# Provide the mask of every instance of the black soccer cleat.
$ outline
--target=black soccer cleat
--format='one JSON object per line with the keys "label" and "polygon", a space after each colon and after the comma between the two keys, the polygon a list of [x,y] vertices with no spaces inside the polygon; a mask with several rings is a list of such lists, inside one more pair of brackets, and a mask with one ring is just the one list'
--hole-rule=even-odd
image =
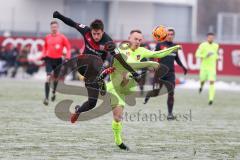
{"label": "black soccer cleat", "polygon": [[78,120],[80,113],[79,111],[78,113],[78,109],[82,106],[76,105],[75,108],[75,113],[72,113],[70,119],[71,123],[74,123]]}
{"label": "black soccer cleat", "polygon": [[209,101],[209,102],[210,107],[213,103],[213,101]]}
{"label": "black soccer cleat", "polygon": [[122,144],[118,145],[119,148],[123,150],[129,151],[130,150],[128,146],[127,147],[124,143],[120,143]]}
{"label": "black soccer cleat", "polygon": [[144,100],[144,103],[142,104],[147,104],[150,98],[151,97],[146,96]]}
{"label": "black soccer cleat", "polygon": [[80,105],[76,105],[75,108],[75,113],[79,113],[78,110],[81,106]]}
{"label": "black soccer cleat", "polygon": [[75,123],[78,119],[80,114],[78,113],[75,113],[71,114],[71,115],[70,119],[71,123]]}
{"label": "black soccer cleat", "polygon": [[202,91],[202,87],[200,87],[199,90],[199,95]]}
{"label": "black soccer cleat", "polygon": [[51,101],[55,101],[56,97],[56,94],[54,92],[51,98]]}
{"label": "black soccer cleat", "polygon": [[175,120],[177,118],[171,113],[169,113],[167,117],[167,120]]}
{"label": "black soccer cleat", "polygon": [[43,101],[43,104],[47,106],[49,103],[48,99],[45,98]]}

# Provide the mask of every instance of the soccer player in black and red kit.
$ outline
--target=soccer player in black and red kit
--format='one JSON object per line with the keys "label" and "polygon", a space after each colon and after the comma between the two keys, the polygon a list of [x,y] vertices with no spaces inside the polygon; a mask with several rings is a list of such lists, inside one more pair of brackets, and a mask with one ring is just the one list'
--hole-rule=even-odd
{"label": "soccer player in black and red kit", "polygon": [[[183,70],[185,75],[187,74],[187,70],[184,66],[180,60],[177,52],[172,52],[171,54],[165,57],[160,59],[159,62],[163,67],[164,65],[166,66],[166,70],[164,71],[161,69],[160,69],[155,72],[154,79],[154,86],[157,82],[159,84],[159,88],[157,89],[155,89],[147,93],[144,104],[146,104],[150,98],[150,97],[154,97],[158,95],[163,85],[165,85],[168,91],[168,100],[167,98],[168,114],[167,118],[168,120],[172,120],[175,118],[172,113],[174,102],[174,98],[175,80],[175,76],[174,61],[176,61],[178,65],[182,67]],[[173,28],[169,28],[168,31],[168,36],[166,37],[166,41],[162,42],[157,44],[156,49],[156,51],[164,49],[177,45],[178,44],[173,43],[173,40],[175,35],[175,31]]]}
{"label": "soccer player in black and red kit", "polygon": [[[125,61],[120,54],[116,54],[114,51],[115,47],[113,46],[115,45],[109,35],[104,32],[104,26],[102,21],[97,19],[93,21],[89,27],[79,23],[74,22],[73,20],[64,16],[57,11],[53,12],[53,18],[58,18],[66,24],[78,30],[82,35],[84,39],[85,44],[85,48],[83,52],[83,55],[78,58],[78,66],[88,65],[87,68],[79,68],[79,73],[85,76],[85,85],[88,91],[88,100],[80,106],[78,104],[75,108],[75,113],[71,117],[71,121],[72,123],[76,122],[81,112],[85,112],[95,107],[97,102],[100,87],[98,82],[96,81],[97,77],[100,73],[102,68],[102,63],[97,60],[99,57],[103,62],[109,53],[120,62],[123,66],[125,68],[129,71],[136,80],[140,78],[139,74],[134,71]],[[88,55],[94,55],[97,57],[92,59],[90,63],[89,59],[84,60]]]}

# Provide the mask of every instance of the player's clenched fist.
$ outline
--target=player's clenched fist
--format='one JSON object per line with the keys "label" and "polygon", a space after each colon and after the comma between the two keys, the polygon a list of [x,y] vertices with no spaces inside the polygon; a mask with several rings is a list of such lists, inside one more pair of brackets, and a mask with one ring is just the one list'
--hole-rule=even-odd
{"label": "player's clenched fist", "polygon": [[61,15],[58,11],[54,11],[53,16],[53,18],[57,18]]}

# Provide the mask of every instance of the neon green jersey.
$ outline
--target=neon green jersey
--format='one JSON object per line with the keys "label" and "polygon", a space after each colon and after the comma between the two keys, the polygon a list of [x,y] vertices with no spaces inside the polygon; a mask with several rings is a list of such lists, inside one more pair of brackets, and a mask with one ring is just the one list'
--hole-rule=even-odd
{"label": "neon green jersey", "polygon": [[[113,64],[112,66],[115,67],[115,71],[110,75],[110,79],[111,81],[107,83],[107,91],[111,93],[114,96],[111,96],[111,105],[114,106],[119,105],[124,106],[125,104],[125,96],[135,92],[136,90],[137,85],[134,79],[129,79],[129,81],[127,85],[123,86],[121,84],[124,76],[129,78],[129,72],[122,66],[118,60],[114,59]],[[155,69],[160,65],[156,62],[152,61],[147,61],[141,62],[139,61],[143,58],[161,58],[166,56],[170,54],[174,51],[180,48],[180,46],[178,45],[167,49],[159,51],[151,51],[143,47],[140,47],[134,51],[130,49],[122,50],[118,48],[116,50],[125,60],[132,68],[136,70],[144,68],[155,68]]]}
{"label": "neon green jersey", "polygon": [[125,50],[117,49],[121,52],[119,53],[122,53],[126,55],[132,59],[131,61],[135,61],[134,60],[137,62],[140,62],[141,59],[146,58],[162,58],[168,55],[174,51],[180,48],[179,44],[178,46],[177,44],[176,46],[168,48],[164,50],[156,51],[152,51],[147,49],[143,47],[139,47],[135,50],[130,49],[130,48]]}
{"label": "neon green jersey", "polygon": [[[201,69],[208,70],[216,70],[216,64],[218,57],[218,53],[219,45],[216,43],[211,43],[211,44],[208,42],[204,42],[200,44],[196,52],[196,56],[197,58],[201,58],[202,62],[201,60]],[[209,55],[211,56],[208,56]]]}
{"label": "neon green jersey", "polygon": [[[122,56],[125,60],[132,68],[137,70],[140,69],[148,67],[154,67],[158,66],[158,63],[150,61],[143,62],[139,62],[144,58],[162,58],[168,55],[174,51],[180,48],[179,44],[175,46],[163,50],[157,51],[152,51],[147,49],[143,47],[139,47],[135,50],[130,49],[130,48],[123,50],[122,50],[119,48],[116,49],[116,52],[122,54]],[[113,66],[118,70],[121,72],[123,71],[126,72],[125,68],[124,68],[120,65],[119,64],[117,60],[114,60]],[[119,72],[118,73],[119,75]]]}

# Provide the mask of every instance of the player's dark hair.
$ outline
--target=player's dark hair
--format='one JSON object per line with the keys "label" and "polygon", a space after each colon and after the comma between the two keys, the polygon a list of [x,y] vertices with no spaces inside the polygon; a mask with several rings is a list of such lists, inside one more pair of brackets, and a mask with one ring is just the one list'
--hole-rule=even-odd
{"label": "player's dark hair", "polygon": [[168,31],[173,32],[174,36],[175,35],[175,31],[174,28],[168,28]]}
{"label": "player's dark hair", "polygon": [[208,31],[207,36],[213,36],[216,35],[212,32],[209,32]]}
{"label": "player's dark hair", "polygon": [[93,21],[90,25],[90,29],[93,30],[91,29],[97,30],[102,29],[100,30],[104,30],[104,25],[102,21],[103,20],[97,19]]}
{"label": "player's dark hair", "polygon": [[132,31],[131,29],[130,34],[136,33],[134,32],[141,34],[142,34],[141,30],[135,29],[133,30]]}
{"label": "player's dark hair", "polygon": [[58,24],[58,22],[54,20],[50,22],[50,25],[57,24]]}

